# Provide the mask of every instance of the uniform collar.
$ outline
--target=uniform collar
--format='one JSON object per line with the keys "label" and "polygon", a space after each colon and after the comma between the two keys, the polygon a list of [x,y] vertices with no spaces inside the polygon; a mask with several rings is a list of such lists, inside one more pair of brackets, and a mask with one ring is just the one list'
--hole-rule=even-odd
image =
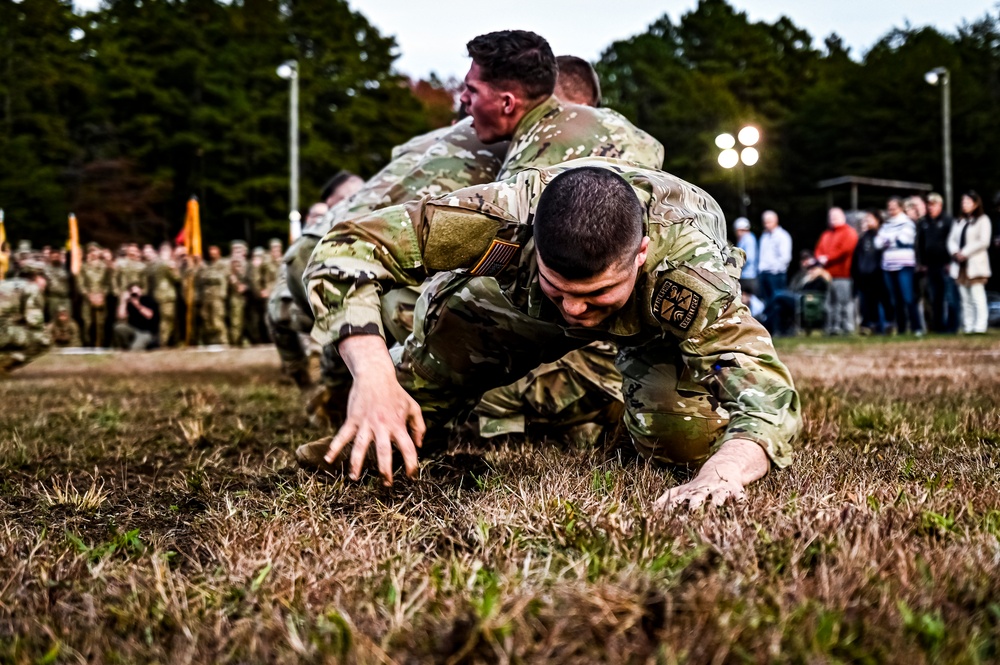
{"label": "uniform collar", "polygon": [[554,96],[549,96],[548,98],[524,115],[518,123],[511,138],[511,145],[522,139],[527,133],[547,115],[562,108],[559,100]]}

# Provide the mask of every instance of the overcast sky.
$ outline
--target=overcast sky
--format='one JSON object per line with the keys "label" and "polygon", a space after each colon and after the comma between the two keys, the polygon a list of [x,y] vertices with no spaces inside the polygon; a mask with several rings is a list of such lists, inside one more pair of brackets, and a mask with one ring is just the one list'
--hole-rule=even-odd
{"label": "overcast sky", "polygon": [[[466,0],[349,0],[351,7],[365,15],[382,33],[394,35],[400,48],[398,70],[415,77],[426,77],[432,70],[443,78],[464,76],[468,66],[464,44],[475,35],[495,30],[516,28],[534,30],[548,39],[556,54],[573,54],[594,61],[611,42],[643,32],[648,25],[665,13],[675,20],[696,6],[698,0],[633,0],[626,2],[611,0],[539,0],[535,2]],[[784,14],[809,32],[818,44],[833,31],[842,36],[857,58],[892,27],[932,25],[945,32],[952,32],[965,20],[972,22],[1000,6],[993,0],[733,0],[733,5],[748,13],[751,19],[772,22]],[[101,0],[75,0],[79,8],[95,8]]]}

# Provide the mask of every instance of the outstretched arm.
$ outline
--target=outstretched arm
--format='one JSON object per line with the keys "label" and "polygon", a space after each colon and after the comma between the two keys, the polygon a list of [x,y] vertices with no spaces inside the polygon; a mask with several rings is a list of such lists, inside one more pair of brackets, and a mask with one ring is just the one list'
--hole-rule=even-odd
{"label": "outstretched arm", "polygon": [[332,464],[351,442],[350,477],[355,480],[359,479],[370,445],[374,442],[380,476],[386,485],[392,485],[392,448],[394,443],[402,455],[407,475],[415,478],[418,468],[416,448],[421,447],[425,426],[419,405],[405,392],[396,379],[394,366],[383,338],[378,335],[356,335],[343,339],[338,346],[339,353],[351,372],[354,380],[349,396],[346,420],[331,442],[325,461]]}
{"label": "outstretched arm", "polygon": [[746,498],[744,487],[768,474],[770,463],[767,455],[758,443],[744,439],[730,439],[723,444],[716,453],[709,458],[692,480],[667,491],[655,502],[655,507],[661,510],[681,506],[686,502],[691,509],[698,508],[711,498],[713,505],[720,506],[731,499],[741,503]]}

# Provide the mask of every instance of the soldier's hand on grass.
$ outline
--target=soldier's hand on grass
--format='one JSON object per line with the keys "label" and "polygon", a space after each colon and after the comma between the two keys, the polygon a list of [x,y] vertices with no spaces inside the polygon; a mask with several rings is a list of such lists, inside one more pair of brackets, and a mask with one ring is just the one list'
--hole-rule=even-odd
{"label": "soldier's hand on grass", "polygon": [[382,338],[375,335],[357,335],[344,339],[337,347],[354,378],[348,401],[346,420],[332,440],[325,459],[330,465],[351,442],[350,477],[356,481],[360,476],[370,445],[374,442],[379,472],[387,486],[392,484],[392,449],[394,444],[402,455],[407,476],[416,477],[418,469],[416,448],[421,446],[425,427],[420,407],[399,384],[395,377],[395,369]]}
{"label": "soldier's hand on grass", "polygon": [[724,443],[716,453],[706,461],[694,479],[667,491],[655,502],[654,508],[661,511],[673,510],[686,504],[689,509],[696,510],[710,500],[714,506],[721,506],[729,500],[740,502],[746,501],[745,486],[765,475],[769,469],[769,461],[762,448],[754,442],[742,439],[734,439]]}

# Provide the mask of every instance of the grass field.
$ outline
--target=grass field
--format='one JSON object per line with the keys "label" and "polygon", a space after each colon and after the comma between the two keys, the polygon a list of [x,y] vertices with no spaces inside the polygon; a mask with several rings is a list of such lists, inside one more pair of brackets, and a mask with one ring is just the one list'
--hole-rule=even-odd
{"label": "grass field", "polygon": [[272,350],[44,358],[0,382],[0,663],[503,662],[997,662],[1000,651],[1000,337],[941,339],[841,344],[811,338],[779,345],[802,394],[805,425],[794,466],[751,487],[747,504],[691,514],[651,515],[650,503],[676,479],[621,450],[577,450],[546,442],[486,446],[474,441],[423,464],[420,480],[383,488],[375,479],[355,484],[317,479],[296,469],[293,448],[317,436],[301,413],[295,389],[281,382]]}

